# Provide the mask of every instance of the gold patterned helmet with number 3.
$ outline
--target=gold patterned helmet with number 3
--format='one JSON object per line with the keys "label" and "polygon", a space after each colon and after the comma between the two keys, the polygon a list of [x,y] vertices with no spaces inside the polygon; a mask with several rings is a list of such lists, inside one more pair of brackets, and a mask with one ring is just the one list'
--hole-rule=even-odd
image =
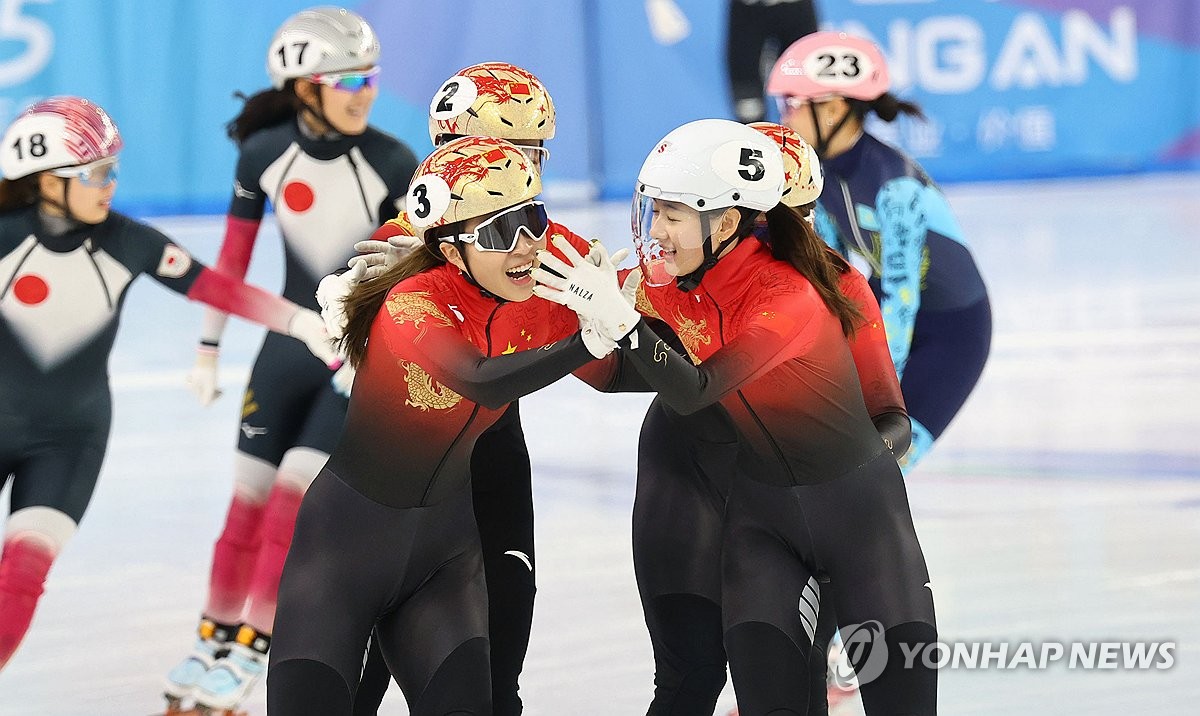
{"label": "gold patterned helmet with number 3", "polygon": [[406,199],[406,211],[418,238],[425,240],[428,229],[481,216],[531,200],[541,192],[541,176],[526,155],[506,140],[479,136],[466,136],[449,142],[438,148],[421,163],[414,174]]}
{"label": "gold patterned helmet with number 3", "polygon": [[436,145],[452,138],[471,135],[501,138],[512,141],[544,141],[554,137],[556,113],[552,98],[538,78],[522,68],[504,62],[486,62],[464,68],[442,83],[431,102],[429,112],[429,130],[431,141]]}

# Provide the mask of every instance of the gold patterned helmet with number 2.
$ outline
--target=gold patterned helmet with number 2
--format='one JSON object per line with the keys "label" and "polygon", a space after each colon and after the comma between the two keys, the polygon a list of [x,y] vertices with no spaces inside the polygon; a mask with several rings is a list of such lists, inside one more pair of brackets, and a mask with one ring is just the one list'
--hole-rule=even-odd
{"label": "gold patterned helmet with number 2", "polygon": [[481,216],[531,200],[541,192],[541,177],[526,155],[508,141],[483,136],[466,136],[451,141],[438,148],[421,163],[414,174],[406,199],[406,210],[417,237],[429,243],[425,234],[429,229]]}
{"label": "gold patterned helmet with number 2", "polygon": [[509,140],[515,143],[547,140],[554,137],[556,114],[552,98],[538,78],[526,70],[508,63],[488,62],[464,68],[441,84],[430,103],[429,118],[430,139],[436,145],[453,138],[463,136],[485,136]]}

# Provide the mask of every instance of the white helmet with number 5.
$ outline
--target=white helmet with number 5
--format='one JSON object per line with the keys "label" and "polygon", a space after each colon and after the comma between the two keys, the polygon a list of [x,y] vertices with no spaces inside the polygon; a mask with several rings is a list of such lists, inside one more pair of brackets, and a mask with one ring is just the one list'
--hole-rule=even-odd
{"label": "white helmet with number 5", "polygon": [[779,203],[785,187],[783,161],[779,148],[770,138],[744,124],[722,119],[705,119],[688,123],[672,131],[657,143],[645,161],[638,175],[636,192],[648,198],[679,202],[701,211],[738,206],[767,211]]}
{"label": "white helmet with number 5", "polygon": [[339,72],[374,65],[378,62],[380,54],[379,41],[374,31],[364,18],[352,11],[332,6],[322,6],[301,11],[286,20],[276,32],[268,49],[266,67],[273,86],[280,90],[288,80],[324,73]]}

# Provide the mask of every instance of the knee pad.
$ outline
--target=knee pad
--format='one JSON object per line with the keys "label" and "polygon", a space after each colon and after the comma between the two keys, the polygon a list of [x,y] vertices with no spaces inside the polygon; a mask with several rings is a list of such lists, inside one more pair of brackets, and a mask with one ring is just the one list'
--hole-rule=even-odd
{"label": "knee pad", "polygon": [[412,716],[491,716],[492,706],[489,674],[490,670],[488,642],[485,638],[477,637],[462,643],[439,666],[421,694],[410,699]]}
{"label": "knee pad", "polygon": [[724,636],[740,712],[748,714],[807,714],[809,700],[808,657],[812,644],[798,645],[778,627],[764,622],[742,622],[731,627]]}
{"label": "knee pad", "polygon": [[272,663],[267,676],[267,697],[269,713],[281,716],[352,716],[352,699],[350,689],[340,674],[327,664],[307,659],[291,659],[276,663]]}

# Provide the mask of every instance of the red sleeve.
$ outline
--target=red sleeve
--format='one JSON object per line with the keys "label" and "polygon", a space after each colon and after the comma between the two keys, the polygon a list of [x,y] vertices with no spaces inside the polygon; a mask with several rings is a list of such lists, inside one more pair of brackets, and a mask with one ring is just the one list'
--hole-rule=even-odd
{"label": "red sleeve", "polygon": [[240,280],[246,275],[260,224],[260,220],[245,219],[230,215],[227,218],[225,235],[214,270]]}
{"label": "red sleeve", "polygon": [[241,281],[205,267],[201,271],[187,292],[187,298],[204,303],[223,312],[234,314],[266,327],[274,332],[287,334],[290,321],[299,308],[291,302],[267,291],[247,285]]}
{"label": "red sleeve", "polygon": [[386,241],[390,238],[396,236],[415,236],[416,233],[407,218],[406,214],[402,212],[395,218],[388,221],[381,226],[371,235],[370,240],[381,241]]}
{"label": "red sleeve", "polygon": [[451,316],[450,308],[427,292],[407,289],[394,291],[388,296],[372,330],[372,339],[380,333],[390,354],[401,361],[415,362],[441,383],[472,401],[489,408],[498,409],[519,398],[554,382],[591,361],[592,357],[577,334],[542,346],[536,349],[489,357],[467,339]]}
{"label": "red sleeve", "polygon": [[856,330],[849,342],[868,412],[873,418],[886,413],[898,413],[907,415],[898,377],[893,364],[879,306],[866,279],[859,271],[847,265],[840,276],[840,287],[843,293],[855,303],[866,320]]}
{"label": "red sleeve", "polygon": [[735,338],[697,366],[677,353],[650,328],[647,321],[639,321],[636,331],[638,345],[624,349],[644,378],[677,413],[690,414],[710,405],[797,355],[797,347],[809,342],[807,336],[818,308],[811,302],[821,300],[811,291],[780,295],[757,307],[753,316]]}

